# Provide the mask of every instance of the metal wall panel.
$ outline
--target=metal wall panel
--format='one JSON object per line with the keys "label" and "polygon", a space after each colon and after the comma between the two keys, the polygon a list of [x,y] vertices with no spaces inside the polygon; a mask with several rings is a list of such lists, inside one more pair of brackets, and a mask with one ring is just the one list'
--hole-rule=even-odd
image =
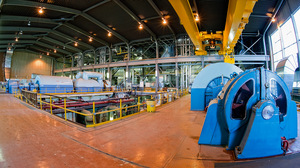
{"label": "metal wall panel", "polygon": [[5,66],[4,68],[5,62],[5,53],[3,52],[1,53],[0,54],[0,81],[5,81]]}
{"label": "metal wall panel", "polygon": [[46,75],[51,75],[52,66],[52,62],[50,58],[48,58],[44,57],[40,58],[40,55],[24,52],[14,52],[12,59],[11,73],[10,78],[27,78],[27,79],[31,78],[31,73]]}

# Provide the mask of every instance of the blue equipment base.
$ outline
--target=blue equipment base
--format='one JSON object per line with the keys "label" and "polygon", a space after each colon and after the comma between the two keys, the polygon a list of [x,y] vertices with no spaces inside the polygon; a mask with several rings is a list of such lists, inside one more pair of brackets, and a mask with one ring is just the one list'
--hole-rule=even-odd
{"label": "blue equipment base", "polygon": [[[265,157],[283,154],[283,150],[281,148],[281,137],[279,125],[279,109],[270,101],[261,101],[256,104],[253,108],[253,113],[252,113],[246,130],[243,138],[240,145],[236,147],[235,152],[237,159],[245,159],[254,158]],[[268,119],[263,118],[262,111],[267,106],[272,106],[274,110],[272,117]]]}
{"label": "blue equipment base", "polygon": [[191,110],[194,111],[203,111],[205,108],[204,102],[205,100],[204,101],[205,95],[204,97],[205,93],[205,88],[192,88],[191,91]]}

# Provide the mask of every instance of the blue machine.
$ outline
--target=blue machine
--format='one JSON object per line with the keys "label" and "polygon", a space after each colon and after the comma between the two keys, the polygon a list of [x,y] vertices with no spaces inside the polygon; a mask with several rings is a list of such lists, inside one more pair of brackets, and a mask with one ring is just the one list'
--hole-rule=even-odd
{"label": "blue machine", "polygon": [[19,81],[21,80],[17,79],[11,79],[9,80],[8,81],[6,87],[6,92],[11,93],[9,94],[13,94],[19,87]]}
{"label": "blue machine", "polygon": [[202,69],[195,79],[192,86],[191,93],[191,110],[196,110],[203,111],[208,105],[211,100],[217,97],[218,93],[219,93],[230,78],[230,75],[234,73],[239,73],[243,71],[238,67],[232,64],[226,63],[214,63],[216,64],[211,64]]}
{"label": "blue machine", "polygon": [[211,101],[208,108],[206,117],[199,140],[198,144],[217,145],[226,145],[228,150],[235,150],[235,154],[238,159],[255,158],[284,154],[281,143],[281,137],[288,139],[292,139],[297,137],[297,113],[296,104],[291,98],[288,87],[282,79],[276,74],[263,68],[248,70],[229,80],[220,93],[217,98]]}
{"label": "blue machine", "polygon": [[73,92],[73,83],[71,79],[67,77],[52,76],[38,75],[37,75],[35,79],[35,83],[37,86],[38,91],[39,89],[39,93],[69,93]]}

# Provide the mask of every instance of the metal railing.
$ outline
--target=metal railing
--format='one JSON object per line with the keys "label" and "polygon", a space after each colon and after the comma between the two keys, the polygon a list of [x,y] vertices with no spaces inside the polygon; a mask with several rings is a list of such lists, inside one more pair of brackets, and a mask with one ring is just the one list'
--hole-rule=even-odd
{"label": "metal railing", "polygon": [[[44,94],[23,90],[19,90],[14,93],[14,96],[27,103],[35,107],[48,112],[52,115],[55,115],[62,118],[67,121],[75,122],[86,127],[96,127],[108,123],[126,118],[146,111],[146,99],[154,99],[156,102],[156,106],[160,106],[167,103],[172,102],[188,93],[187,89],[183,90],[179,90],[178,92],[163,92],[155,94],[149,95],[143,95],[132,98],[128,101],[130,99],[113,99],[113,103],[104,103],[104,104],[100,101],[94,101],[90,102],[77,100],[64,97],[60,97],[55,95],[49,94]],[[82,108],[81,112],[72,107],[76,103],[80,105],[80,103],[84,103],[90,105],[90,111]],[[111,109],[107,108],[109,107],[114,107]],[[105,105],[105,107],[100,106]],[[77,107],[80,108],[80,106]]]}

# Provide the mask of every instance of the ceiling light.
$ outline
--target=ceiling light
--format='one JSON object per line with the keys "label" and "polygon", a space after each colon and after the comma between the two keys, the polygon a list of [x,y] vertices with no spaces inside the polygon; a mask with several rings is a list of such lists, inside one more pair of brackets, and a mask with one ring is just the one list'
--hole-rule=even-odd
{"label": "ceiling light", "polygon": [[49,56],[49,52],[48,51],[46,55]]}
{"label": "ceiling light", "polygon": [[273,22],[277,21],[276,20],[274,17],[270,20]]}
{"label": "ceiling light", "polygon": [[76,46],[78,46],[78,42],[75,41],[74,44],[74,46],[78,47]]}
{"label": "ceiling light", "polygon": [[142,30],[143,28],[143,26],[140,22],[139,24],[139,29]]}
{"label": "ceiling light", "polygon": [[163,22],[162,22],[165,26],[167,23],[167,22],[165,18],[162,18]]}
{"label": "ceiling light", "polygon": [[57,51],[56,49],[53,50],[55,54]]}
{"label": "ceiling light", "polygon": [[89,37],[89,42],[92,42],[93,41],[92,37]]}
{"label": "ceiling light", "polygon": [[112,36],[111,32],[108,32],[108,36],[111,37]]}
{"label": "ceiling light", "polygon": [[15,41],[18,42],[18,37],[17,38],[16,36]]}
{"label": "ceiling light", "polygon": [[32,25],[31,24],[30,19],[28,22],[28,26]]}
{"label": "ceiling light", "polygon": [[23,31],[21,29],[19,33],[21,36],[23,33]]}
{"label": "ceiling light", "polygon": [[196,22],[200,21],[199,15],[197,14],[196,13],[195,20]]}
{"label": "ceiling light", "polygon": [[40,58],[42,58],[42,55],[40,55]]}
{"label": "ceiling light", "polygon": [[43,8],[41,6],[38,11],[39,14],[43,14],[44,12]]}

